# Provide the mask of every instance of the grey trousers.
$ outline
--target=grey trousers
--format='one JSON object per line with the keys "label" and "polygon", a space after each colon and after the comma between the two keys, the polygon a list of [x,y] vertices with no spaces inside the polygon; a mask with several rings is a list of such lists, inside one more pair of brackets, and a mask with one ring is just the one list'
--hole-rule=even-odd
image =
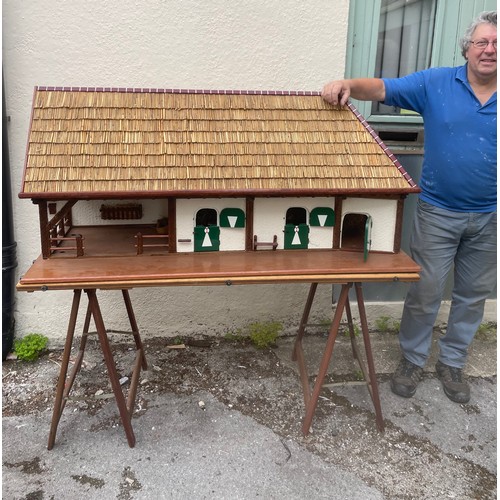
{"label": "grey trousers", "polygon": [[406,298],[400,327],[399,340],[403,356],[408,360],[421,367],[425,365],[430,352],[433,328],[439,309],[448,275],[453,268],[453,287],[452,298],[446,333],[439,341],[439,358],[442,363],[451,366],[461,368],[465,365],[468,348],[483,318],[485,300],[495,288],[497,275],[496,268],[497,259],[496,254],[497,235],[496,228],[496,213],[465,213],[448,211],[418,200],[410,244],[410,253],[415,262],[422,267],[420,281],[411,284]]}

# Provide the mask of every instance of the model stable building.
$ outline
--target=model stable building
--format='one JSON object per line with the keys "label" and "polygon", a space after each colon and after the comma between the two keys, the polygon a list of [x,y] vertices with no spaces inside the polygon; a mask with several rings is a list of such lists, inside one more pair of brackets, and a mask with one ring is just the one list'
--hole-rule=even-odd
{"label": "model stable building", "polygon": [[420,190],[399,162],[353,106],[338,107],[327,104],[317,92],[182,90],[168,89],[35,87],[22,188],[19,197],[31,199],[39,208],[42,258],[84,258],[88,256],[117,256],[166,255],[179,252],[280,251],[325,249],[356,251],[366,259],[369,252],[399,253],[400,249],[404,198]]}

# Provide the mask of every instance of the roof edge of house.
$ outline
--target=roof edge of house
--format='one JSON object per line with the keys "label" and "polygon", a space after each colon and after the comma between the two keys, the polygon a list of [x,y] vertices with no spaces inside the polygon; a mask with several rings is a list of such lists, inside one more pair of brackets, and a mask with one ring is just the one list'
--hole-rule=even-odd
{"label": "roof edge of house", "polygon": [[320,96],[321,92],[316,91],[296,90],[271,90],[215,89],[159,88],[123,87],[98,87],[76,86],[36,86],[34,90],[42,91],[86,92],[104,92],[137,93],[157,93],[180,94],[205,94],[228,95],[259,95],[282,96]]}
{"label": "roof edge of house", "polygon": [[290,189],[274,190],[238,190],[216,191],[203,190],[189,191],[122,191],[118,192],[106,191],[76,192],[38,192],[34,193],[20,192],[18,196],[22,199],[31,199],[35,202],[51,200],[56,201],[76,199],[81,200],[99,200],[104,199],[108,200],[169,198],[232,198],[253,197],[257,198],[272,197],[310,197],[333,196],[354,196],[365,197],[382,196],[397,197],[421,192],[420,188],[416,186],[402,189],[373,188],[365,189],[333,189],[311,190],[294,190]]}

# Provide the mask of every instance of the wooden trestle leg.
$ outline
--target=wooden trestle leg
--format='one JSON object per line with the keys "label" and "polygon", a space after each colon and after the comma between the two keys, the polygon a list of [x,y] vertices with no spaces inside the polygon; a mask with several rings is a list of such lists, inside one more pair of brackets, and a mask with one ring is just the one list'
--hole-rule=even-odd
{"label": "wooden trestle leg", "polygon": [[[373,403],[376,415],[376,421],[377,427],[380,432],[384,432],[384,423],[379,395],[378,385],[372,351],[364,302],[362,291],[362,284],[358,282],[355,285],[355,289],[360,320],[366,356],[366,360],[368,365],[368,374],[361,357],[357,353],[356,357],[366,380],[368,389]],[[350,334],[353,345],[356,345],[352,323],[352,318],[350,321]]]}
{"label": "wooden trestle leg", "polygon": [[56,392],[55,402],[48,444],[48,450],[53,449],[58,425],[77,374],[81,368],[89,332],[90,320],[93,318],[112,388],[129,446],[134,448],[135,438],[131,423],[141,368],[148,369],[141,338],[139,333],[128,290],[122,290],[123,297],[136,346],[136,354],[127,401],[121,388],[107,333],[102,316],[95,289],[89,289],[84,291],[88,298],[88,305],[78,354],[69,376],[67,375],[81,295],[81,290],[74,290],[73,301]]}
{"label": "wooden trestle leg", "polygon": [[376,415],[377,430],[383,432],[384,426],[373,358],[370,341],[362,292],[361,283],[354,283],[366,355],[368,371],[364,365],[357,346],[348,295],[353,283],[342,284],[341,292],[337,304],[324,351],[315,382],[311,391],[309,381],[309,377],[303,350],[302,343],[309,315],[317,288],[317,283],[312,283],[306,303],[293,350],[292,359],[297,361],[304,394],[304,400],[306,412],[303,420],[302,429],[304,436],[308,434],[317,405],[319,397],[332,355],[336,339],[344,310],[346,311],[354,359],[357,359],[368,387],[369,392],[373,402]]}
{"label": "wooden trestle leg", "polygon": [[[65,405],[65,401],[64,397],[66,382],[66,378],[70,357],[76,323],[81,295],[81,290],[74,290],[73,300],[63,354],[59,377],[56,389],[56,394],[53,414],[49,436],[48,445],[48,449],[51,450],[54,445],[58,424]],[[68,386],[68,392],[72,388]]]}

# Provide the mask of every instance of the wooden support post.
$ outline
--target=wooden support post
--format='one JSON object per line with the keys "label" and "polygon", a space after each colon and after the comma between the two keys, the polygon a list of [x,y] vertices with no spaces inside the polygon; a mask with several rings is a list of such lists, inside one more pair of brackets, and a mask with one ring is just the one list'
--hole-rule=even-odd
{"label": "wooden support post", "polygon": [[136,237],[136,241],[137,255],[139,255],[143,254],[143,238],[142,233],[138,232],[135,236]]}
{"label": "wooden support post", "polygon": [[351,284],[343,284],[340,295],[325,348],[320,365],[317,377],[308,403],[306,407],[306,411],[302,426],[302,431],[304,436],[308,434],[316,408],[320,393],[323,383],[333,351],[334,346],[348,294]]}
{"label": "wooden support post", "polygon": [[126,402],[120,385],[119,378],[114,361],[101,312],[97,298],[95,289],[84,290],[88,297],[91,310],[104,358],[112,388],[125,432],[129,446],[134,448],[135,444],[135,437],[131,423],[131,416],[128,410]]}
{"label": "wooden support post", "polygon": [[72,307],[70,317],[63,354],[58,382],[56,389],[56,395],[48,443],[48,449],[51,450],[53,448],[58,425],[61,415],[65,405],[63,398],[66,382],[66,377],[70,358],[71,350],[79,307],[81,294],[81,290],[74,290]]}

